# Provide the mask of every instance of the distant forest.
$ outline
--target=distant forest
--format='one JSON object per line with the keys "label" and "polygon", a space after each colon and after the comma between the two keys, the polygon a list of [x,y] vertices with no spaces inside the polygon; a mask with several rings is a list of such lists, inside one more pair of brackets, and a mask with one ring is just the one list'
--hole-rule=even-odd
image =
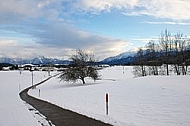
{"label": "distant forest", "polygon": [[166,75],[173,74],[173,73],[179,75],[187,75],[188,73],[188,67],[190,64],[190,40],[183,36],[183,34],[179,32],[175,35],[172,36],[168,30],[164,30],[166,31],[162,33],[159,39],[159,42],[156,43],[156,42],[152,40],[144,47],[139,49],[134,58],[133,65],[135,65],[134,68],[134,74],[137,76],[156,75],[162,74]]}

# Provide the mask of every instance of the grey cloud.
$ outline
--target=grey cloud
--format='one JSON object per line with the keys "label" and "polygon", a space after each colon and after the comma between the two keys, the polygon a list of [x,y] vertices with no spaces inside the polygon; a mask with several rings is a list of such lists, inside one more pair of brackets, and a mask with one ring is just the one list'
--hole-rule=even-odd
{"label": "grey cloud", "polygon": [[[22,41],[23,46],[18,46],[20,51],[18,53],[24,52],[26,54],[20,54],[20,56],[25,55],[24,57],[28,56],[39,55],[58,56],[59,54],[59,58],[64,52],[65,54],[63,55],[71,55],[72,51],[70,50],[82,49],[86,51],[90,51],[93,52],[98,55],[98,57],[104,58],[111,55],[115,55],[121,52],[122,50],[121,48],[126,46],[129,44],[126,40],[116,39],[112,38],[103,36],[78,29],[68,24],[64,24],[58,21],[46,21],[45,23],[39,22],[30,22],[17,26],[18,25],[12,26],[1,26],[0,29],[5,30],[5,29],[9,31],[10,34],[12,32],[17,34],[18,36],[22,38],[23,39],[18,38],[17,40],[17,36],[13,36],[17,41],[18,42]],[[35,46],[33,46],[29,43],[33,42]],[[29,47],[26,45],[30,44],[31,46]],[[28,39],[30,39],[28,44],[27,38]],[[8,39],[11,36],[7,36]]]}
{"label": "grey cloud", "polygon": [[3,23],[8,24],[21,22],[33,19],[44,18],[44,17],[48,19],[56,19],[59,15],[61,8],[61,0],[1,0],[0,5],[0,23]]}
{"label": "grey cloud", "polygon": [[105,43],[113,44],[116,40],[111,38],[105,37],[91,33],[77,29],[71,26],[65,24],[57,23],[53,22],[45,25],[41,25],[41,28],[38,27],[38,30],[32,33],[37,38],[37,42],[48,46],[62,47],[69,48],[86,48],[92,46],[101,45]]}

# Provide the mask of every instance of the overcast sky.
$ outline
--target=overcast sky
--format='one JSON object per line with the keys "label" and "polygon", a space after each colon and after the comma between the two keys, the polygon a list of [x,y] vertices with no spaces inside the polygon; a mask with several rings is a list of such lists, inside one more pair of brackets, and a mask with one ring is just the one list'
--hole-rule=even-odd
{"label": "overcast sky", "polygon": [[107,57],[116,55],[123,52],[134,50],[145,45],[148,41],[157,39],[162,31],[168,29],[173,35],[180,31],[185,36],[190,36],[190,0],[1,0],[0,5],[0,57],[7,57],[32,58],[41,55],[48,57],[64,59],[73,54],[77,48],[89,52],[94,53],[96,57],[100,60]]}

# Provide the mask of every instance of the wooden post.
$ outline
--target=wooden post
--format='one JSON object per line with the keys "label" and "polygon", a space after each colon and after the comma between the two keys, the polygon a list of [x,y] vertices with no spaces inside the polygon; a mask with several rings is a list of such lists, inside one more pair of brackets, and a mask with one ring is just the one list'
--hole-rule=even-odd
{"label": "wooden post", "polygon": [[106,115],[108,115],[108,93],[106,93]]}

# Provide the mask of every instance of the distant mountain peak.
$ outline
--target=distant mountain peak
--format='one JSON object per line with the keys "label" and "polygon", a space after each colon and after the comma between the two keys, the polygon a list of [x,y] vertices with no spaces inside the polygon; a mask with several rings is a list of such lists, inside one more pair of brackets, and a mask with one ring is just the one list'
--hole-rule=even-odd
{"label": "distant mountain peak", "polygon": [[137,52],[131,51],[127,51],[129,52],[125,52],[115,56],[111,57],[109,57],[103,60],[102,62],[107,63],[116,61],[124,59],[130,57],[134,57],[136,53]]}
{"label": "distant mountain peak", "polygon": [[132,57],[137,53],[133,51],[127,51],[129,52],[125,52],[120,54],[116,56],[115,57],[119,59],[123,58]]}

